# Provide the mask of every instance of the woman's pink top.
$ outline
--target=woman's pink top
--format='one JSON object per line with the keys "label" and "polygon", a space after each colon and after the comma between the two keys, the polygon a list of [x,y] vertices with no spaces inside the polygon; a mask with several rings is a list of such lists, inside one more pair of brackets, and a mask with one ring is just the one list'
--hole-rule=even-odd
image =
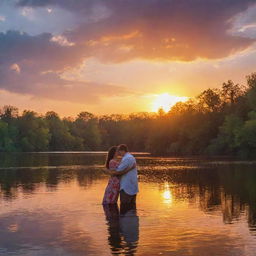
{"label": "woman's pink top", "polygon": [[114,170],[118,167],[119,163],[119,162],[113,159],[111,160],[110,160],[109,164],[109,168],[110,170]]}

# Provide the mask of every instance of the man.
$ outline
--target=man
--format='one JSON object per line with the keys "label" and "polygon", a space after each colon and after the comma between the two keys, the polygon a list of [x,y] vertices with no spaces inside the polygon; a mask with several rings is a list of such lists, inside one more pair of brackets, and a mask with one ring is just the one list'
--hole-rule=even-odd
{"label": "man", "polygon": [[127,146],[123,144],[118,147],[118,152],[121,157],[122,157],[122,161],[121,162],[117,169],[117,171],[123,171],[128,168],[134,166],[135,166],[132,170],[125,174],[121,176],[120,185],[120,198],[121,204],[125,205],[128,204],[135,204],[136,202],[136,196],[138,192],[138,176],[136,164],[136,160],[133,155],[130,154]]}

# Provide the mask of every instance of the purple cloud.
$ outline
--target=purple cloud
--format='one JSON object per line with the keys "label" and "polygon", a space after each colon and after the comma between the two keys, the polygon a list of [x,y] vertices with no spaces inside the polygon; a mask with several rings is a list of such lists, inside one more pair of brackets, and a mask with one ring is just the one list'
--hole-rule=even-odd
{"label": "purple cloud", "polygon": [[110,0],[106,1],[100,0],[79,0],[75,1],[63,0],[20,0],[17,6],[31,6],[35,7],[50,6],[58,6],[82,16],[92,11],[95,6],[102,6],[110,13],[105,18],[95,22],[81,24],[75,29],[64,34],[71,40],[78,43],[87,45],[86,50],[92,53],[96,57],[102,60],[115,62],[124,61],[137,58],[171,60],[177,60],[190,61],[199,58],[207,58],[212,59],[225,57],[245,49],[256,41],[248,37],[229,34],[228,32],[232,27],[232,18],[238,14],[244,11],[256,1],[252,0],[166,0],[162,1],[154,0],[125,0],[121,1],[115,0]]}
{"label": "purple cloud", "polygon": [[15,31],[10,31],[6,33],[0,33],[0,88],[17,93],[28,94],[36,96],[59,100],[65,100],[67,101],[94,104],[98,102],[101,97],[109,97],[114,95],[119,96],[129,95],[131,93],[128,90],[119,86],[112,85],[70,80],[65,79],[61,76],[64,71],[80,64],[87,56],[83,52],[83,47],[66,44],[53,39],[51,34],[42,34],[37,36],[33,36]]}
{"label": "purple cloud", "polygon": [[[32,7],[32,8],[47,7],[54,8],[56,6],[76,15],[82,20],[71,30],[67,30],[61,35],[54,35],[47,33],[32,36],[28,34],[15,31],[0,33],[0,87],[6,90],[62,100],[79,101],[109,97],[113,95],[126,95],[131,93],[119,86],[67,80],[62,77],[64,71],[81,65],[87,58],[95,57],[105,62],[121,62],[136,59],[164,60],[168,61],[173,60],[191,61],[199,58],[214,59],[223,58],[248,48],[256,41],[252,38],[229,33],[233,26],[232,21],[236,16],[246,10],[255,3],[255,0],[142,0],[78,0],[74,1],[66,0],[20,0],[16,2],[15,8]],[[88,15],[89,19],[83,19]]]}

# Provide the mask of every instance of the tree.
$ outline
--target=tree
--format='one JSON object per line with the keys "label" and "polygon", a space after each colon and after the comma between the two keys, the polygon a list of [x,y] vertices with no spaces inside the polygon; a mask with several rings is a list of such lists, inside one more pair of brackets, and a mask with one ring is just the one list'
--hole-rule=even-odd
{"label": "tree", "polygon": [[199,104],[202,108],[203,111],[210,111],[212,112],[218,110],[220,106],[221,101],[220,96],[220,94],[218,90],[216,89],[208,89],[206,90],[198,96]]}
{"label": "tree", "polygon": [[8,124],[3,121],[0,121],[0,151],[3,152],[7,152],[16,151],[16,148],[14,142],[11,137],[10,135]]}
{"label": "tree", "polygon": [[35,112],[31,111],[27,111],[25,110],[22,115],[19,119],[20,142],[20,143],[22,151],[44,151],[48,150],[50,137],[49,130],[47,126],[47,124],[43,118],[38,116]]}
{"label": "tree", "polygon": [[51,111],[46,113],[45,118],[51,135],[50,146],[50,150],[56,151],[56,150],[60,151],[73,150],[83,150],[81,138],[73,136],[70,131],[69,127],[66,124],[68,123],[63,122],[60,118],[57,113]]}
{"label": "tree", "polygon": [[217,138],[212,140],[212,142],[209,146],[207,150],[211,153],[214,154],[230,154],[234,155],[237,151],[239,146],[237,143],[237,137],[243,125],[243,120],[239,117],[233,114],[232,114],[225,117],[225,120],[223,124],[219,129],[219,133]]}
{"label": "tree", "polygon": [[247,82],[249,89],[247,93],[247,97],[249,105],[253,110],[256,110],[256,73],[252,73],[251,75],[247,76]]}
{"label": "tree", "polygon": [[236,138],[237,147],[239,148],[239,154],[243,157],[247,158],[250,157],[254,157],[256,153],[256,112],[253,111],[249,113],[248,116],[250,119],[246,121],[238,132]]}
{"label": "tree", "polygon": [[96,150],[99,148],[101,141],[101,136],[99,128],[98,119],[92,114],[88,112],[81,112],[77,117],[75,121],[74,127],[72,131],[72,133],[79,137],[83,140],[83,145],[84,149],[89,150]]}
{"label": "tree", "polygon": [[10,123],[12,120],[17,118],[18,116],[18,108],[15,107],[10,105],[5,105],[1,111],[1,116],[0,114],[1,120],[2,120],[8,123]]}
{"label": "tree", "polygon": [[238,84],[233,84],[235,83],[231,80],[229,80],[225,83],[223,83],[221,92],[221,96],[222,98],[224,103],[229,104],[232,106],[233,106],[237,99],[244,94],[244,88]]}

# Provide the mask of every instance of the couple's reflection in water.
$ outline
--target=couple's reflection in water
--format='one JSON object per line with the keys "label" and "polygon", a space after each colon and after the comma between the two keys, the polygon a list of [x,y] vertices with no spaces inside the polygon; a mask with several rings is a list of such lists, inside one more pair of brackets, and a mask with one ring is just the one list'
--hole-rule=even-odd
{"label": "couple's reflection in water", "polygon": [[113,255],[134,255],[137,249],[139,237],[139,219],[136,208],[136,204],[121,204],[119,211],[119,206],[116,204],[108,205],[102,205],[105,213],[109,235],[108,237],[108,241],[111,251]]}

